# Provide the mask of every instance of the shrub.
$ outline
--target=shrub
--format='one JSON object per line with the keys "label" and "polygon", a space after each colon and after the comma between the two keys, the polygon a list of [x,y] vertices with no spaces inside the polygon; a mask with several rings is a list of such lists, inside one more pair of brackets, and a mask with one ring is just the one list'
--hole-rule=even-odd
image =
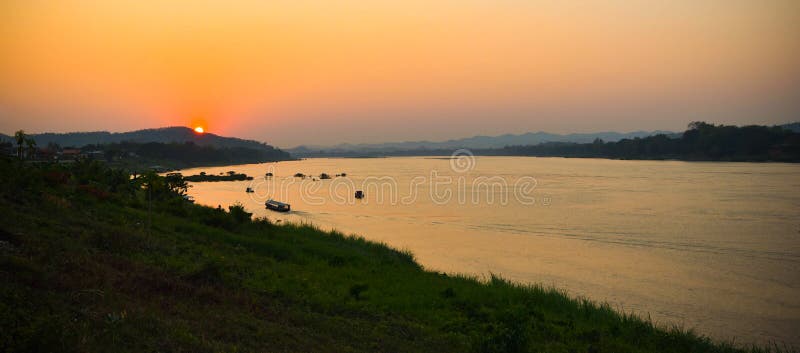
{"label": "shrub", "polygon": [[361,300],[363,298],[361,294],[364,292],[368,289],[368,285],[364,284],[355,284],[350,287],[349,292],[350,296],[357,300]]}
{"label": "shrub", "polygon": [[252,213],[246,212],[243,205],[237,202],[233,205],[229,206],[229,213],[233,218],[235,222],[240,224],[248,222],[251,220]]}

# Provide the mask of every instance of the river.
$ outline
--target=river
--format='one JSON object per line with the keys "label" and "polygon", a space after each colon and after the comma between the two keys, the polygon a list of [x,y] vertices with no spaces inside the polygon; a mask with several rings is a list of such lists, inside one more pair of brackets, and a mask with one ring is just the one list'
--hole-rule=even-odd
{"label": "river", "polygon": [[[253,181],[193,183],[189,193],[201,204],[225,207],[238,201],[257,216],[281,222],[308,222],[326,229],[335,229],[412,251],[426,269],[485,277],[492,273],[520,282],[545,284],[566,290],[569,294],[607,302],[620,311],[636,313],[663,325],[679,325],[719,339],[748,343],[774,342],[800,345],[800,164],[608,160],[516,157],[471,157],[465,151],[461,157],[409,157],[357,159],[312,159],[274,163],[201,168],[181,171],[186,175],[203,172],[218,174],[231,170],[256,177]],[[292,204],[292,212],[284,214],[266,210],[263,204],[269,197]],[[365,191],[365,198],[358,200],[352,196],[355,189]],[[320,173],[330,173],[331,180],[319,180]],[[297,172],[315,177],[295,178]],[[250,186],[255,193],[244,192]]]}

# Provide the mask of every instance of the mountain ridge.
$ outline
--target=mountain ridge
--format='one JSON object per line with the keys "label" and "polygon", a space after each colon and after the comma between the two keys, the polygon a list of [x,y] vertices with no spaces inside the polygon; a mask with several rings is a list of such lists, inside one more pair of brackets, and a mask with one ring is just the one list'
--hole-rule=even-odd
{"label": "mountain ridge", "polygon": [[[105,131],[55,133],[49,132],[28,135],[37,142],[37,145],[43,147],[51,143],[55,143],[63,147],[81,147],[93,144],[103,144],[127,142],[142,143],[156,142],[161,143],[181,143],[192,142],[201,146],[210,146],[220,148],[242,147],[263,150],[273,150],[277,148],[263,142],[232,137],[226,137],[210,133],[197,133],[187,127],[174,126],[160,128],[144,129],[118,133]],[[13,140],[13,136],[0,134],[0,140]]]}
{"label": "mountain ridge", "polygon": [[[159,128],[145,129],[117,133],[104,131],[56,133],[49,132],[29,135],[34,138],[39,146],[45,146],[52,141],[64,147],[80,147],[90,144],[99,144],[125,142],[145,143],[149,142],[174,143],[194,142],[199,145],[208,145],[216,147],[244,147],[260,149],[279,149],[295,154],[303,154],[321,151],[332,152],[389,152],[394,151],[461,148],[485,149],[490,148],[502,148],[507,146],[534,145],[547,142],[562,142],[587,143],[599,138],[606,142],[613,142],[628,138],[645,137],[660,134],[676,137],[682,133],[662,130],[647,131],[641,130],[624,133],[612,131],[606,131],[590,133],[580,133],[558,134],[541,131],[518,134],[482,135],[439,141],[424,140],[378,143],[343,143],[332,145],[300,145],[289,148],[276,148],[264,142],[233,137],[225,137],[210,133],[198,134],[188,127],[175,126]],[[800,133],[800,122],[775,125]],[[0,133],[0,141],[14,142],[13,136]]]}
{"label": "mountain ridge", "polygon": [[[285,150],[295,155],[315,154],[323,151],[327,153],[344,153],[418,151],[460,148],[479,149],[494,149],[509,146],[535,145],[550,142],[585,143],[593,142],[597,137],[606,142],[614,142],[626,139],[642,138],[662,134],[672,137],[680,137],[682,132],[659,130],[650,131],[640,130],[636,131],[626,132],[607,131],[588,133],[580,133],[558,134],[541,131],[518,134],[509,133],[498,135],[477,135],[469,137],[442,141],[431,141],[427,140],[377,143],[363,143],[359,144],[347,143],[342,143],[334,145],[299,145]],[[800,133],[800,122],[773,125]]]}
{"label": "mountain ridge", "polygon": [[322,150],[339,152],[348,151],[387,151],[456,148],[500,148],[511,145],[521,145],[536,144],[546,142],[591,142],[597,138],[607,141],[616,141],[626,138],[644,137],[659,134],[676,134],[676,132],[658,130],[654,131],[640,131],[624,133],[609,131],[588,133],[555,134],[541,131],[518,134],[506,134],[490,136],[486,135],[478,135],[464,138],[441,141],[430,141],[426,140],[380,143],[371,143],[359,144],[343,143],[330,146],[314,145],[303,145],[286,149],[295,152]]}

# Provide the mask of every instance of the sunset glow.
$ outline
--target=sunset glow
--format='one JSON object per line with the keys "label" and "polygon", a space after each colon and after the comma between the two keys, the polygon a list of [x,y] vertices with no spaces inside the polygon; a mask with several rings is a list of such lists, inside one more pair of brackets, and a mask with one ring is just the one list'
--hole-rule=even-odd
{"label": "sunset glow", "polygon": [[175,351],[480,352],[793,352],[800,347],[800,20],[799,0],[0,0],[0,307],[0,344],[9,352],[56,350],[94,352],[171,350]]}
{"label": "sunset glow", "polygon": [[187,125],[181,117],[203,116],[217,133],[267,141],[283,146],[320,143],[393,141],[416,138],[438,140],[476,135],[545,130],[558,133],[615,130],[683,129],[692,119],[735,124],[790,122],[800,114],[800,3],[795,0],[688,1],[654,2],[642,0],[567,2],[513,1],[267,1],[111,1],[31,1],[11,0],[0,3],[0,131],[7,134],[21,128],[31,131],[120,130]]}

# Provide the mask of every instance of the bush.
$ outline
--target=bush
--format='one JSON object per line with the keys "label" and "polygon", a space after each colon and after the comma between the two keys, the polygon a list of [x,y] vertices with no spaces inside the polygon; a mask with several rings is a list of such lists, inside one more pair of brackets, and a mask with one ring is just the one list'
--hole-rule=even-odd
{"label": "bush", "polygon": [[368,285],[364,284],[355,284],[350,287],[349,292],[350,296],[354,298],[355,300],[359,300],[363,299],[362,294],[364,292],[368,289]]}
{"label": "bush", "polygon": [[232,217],[236,223],[242,224],[251,221],[252,213],[246,212],[243,205],[237,202],[233,205],[229,206],[229,212]]}

